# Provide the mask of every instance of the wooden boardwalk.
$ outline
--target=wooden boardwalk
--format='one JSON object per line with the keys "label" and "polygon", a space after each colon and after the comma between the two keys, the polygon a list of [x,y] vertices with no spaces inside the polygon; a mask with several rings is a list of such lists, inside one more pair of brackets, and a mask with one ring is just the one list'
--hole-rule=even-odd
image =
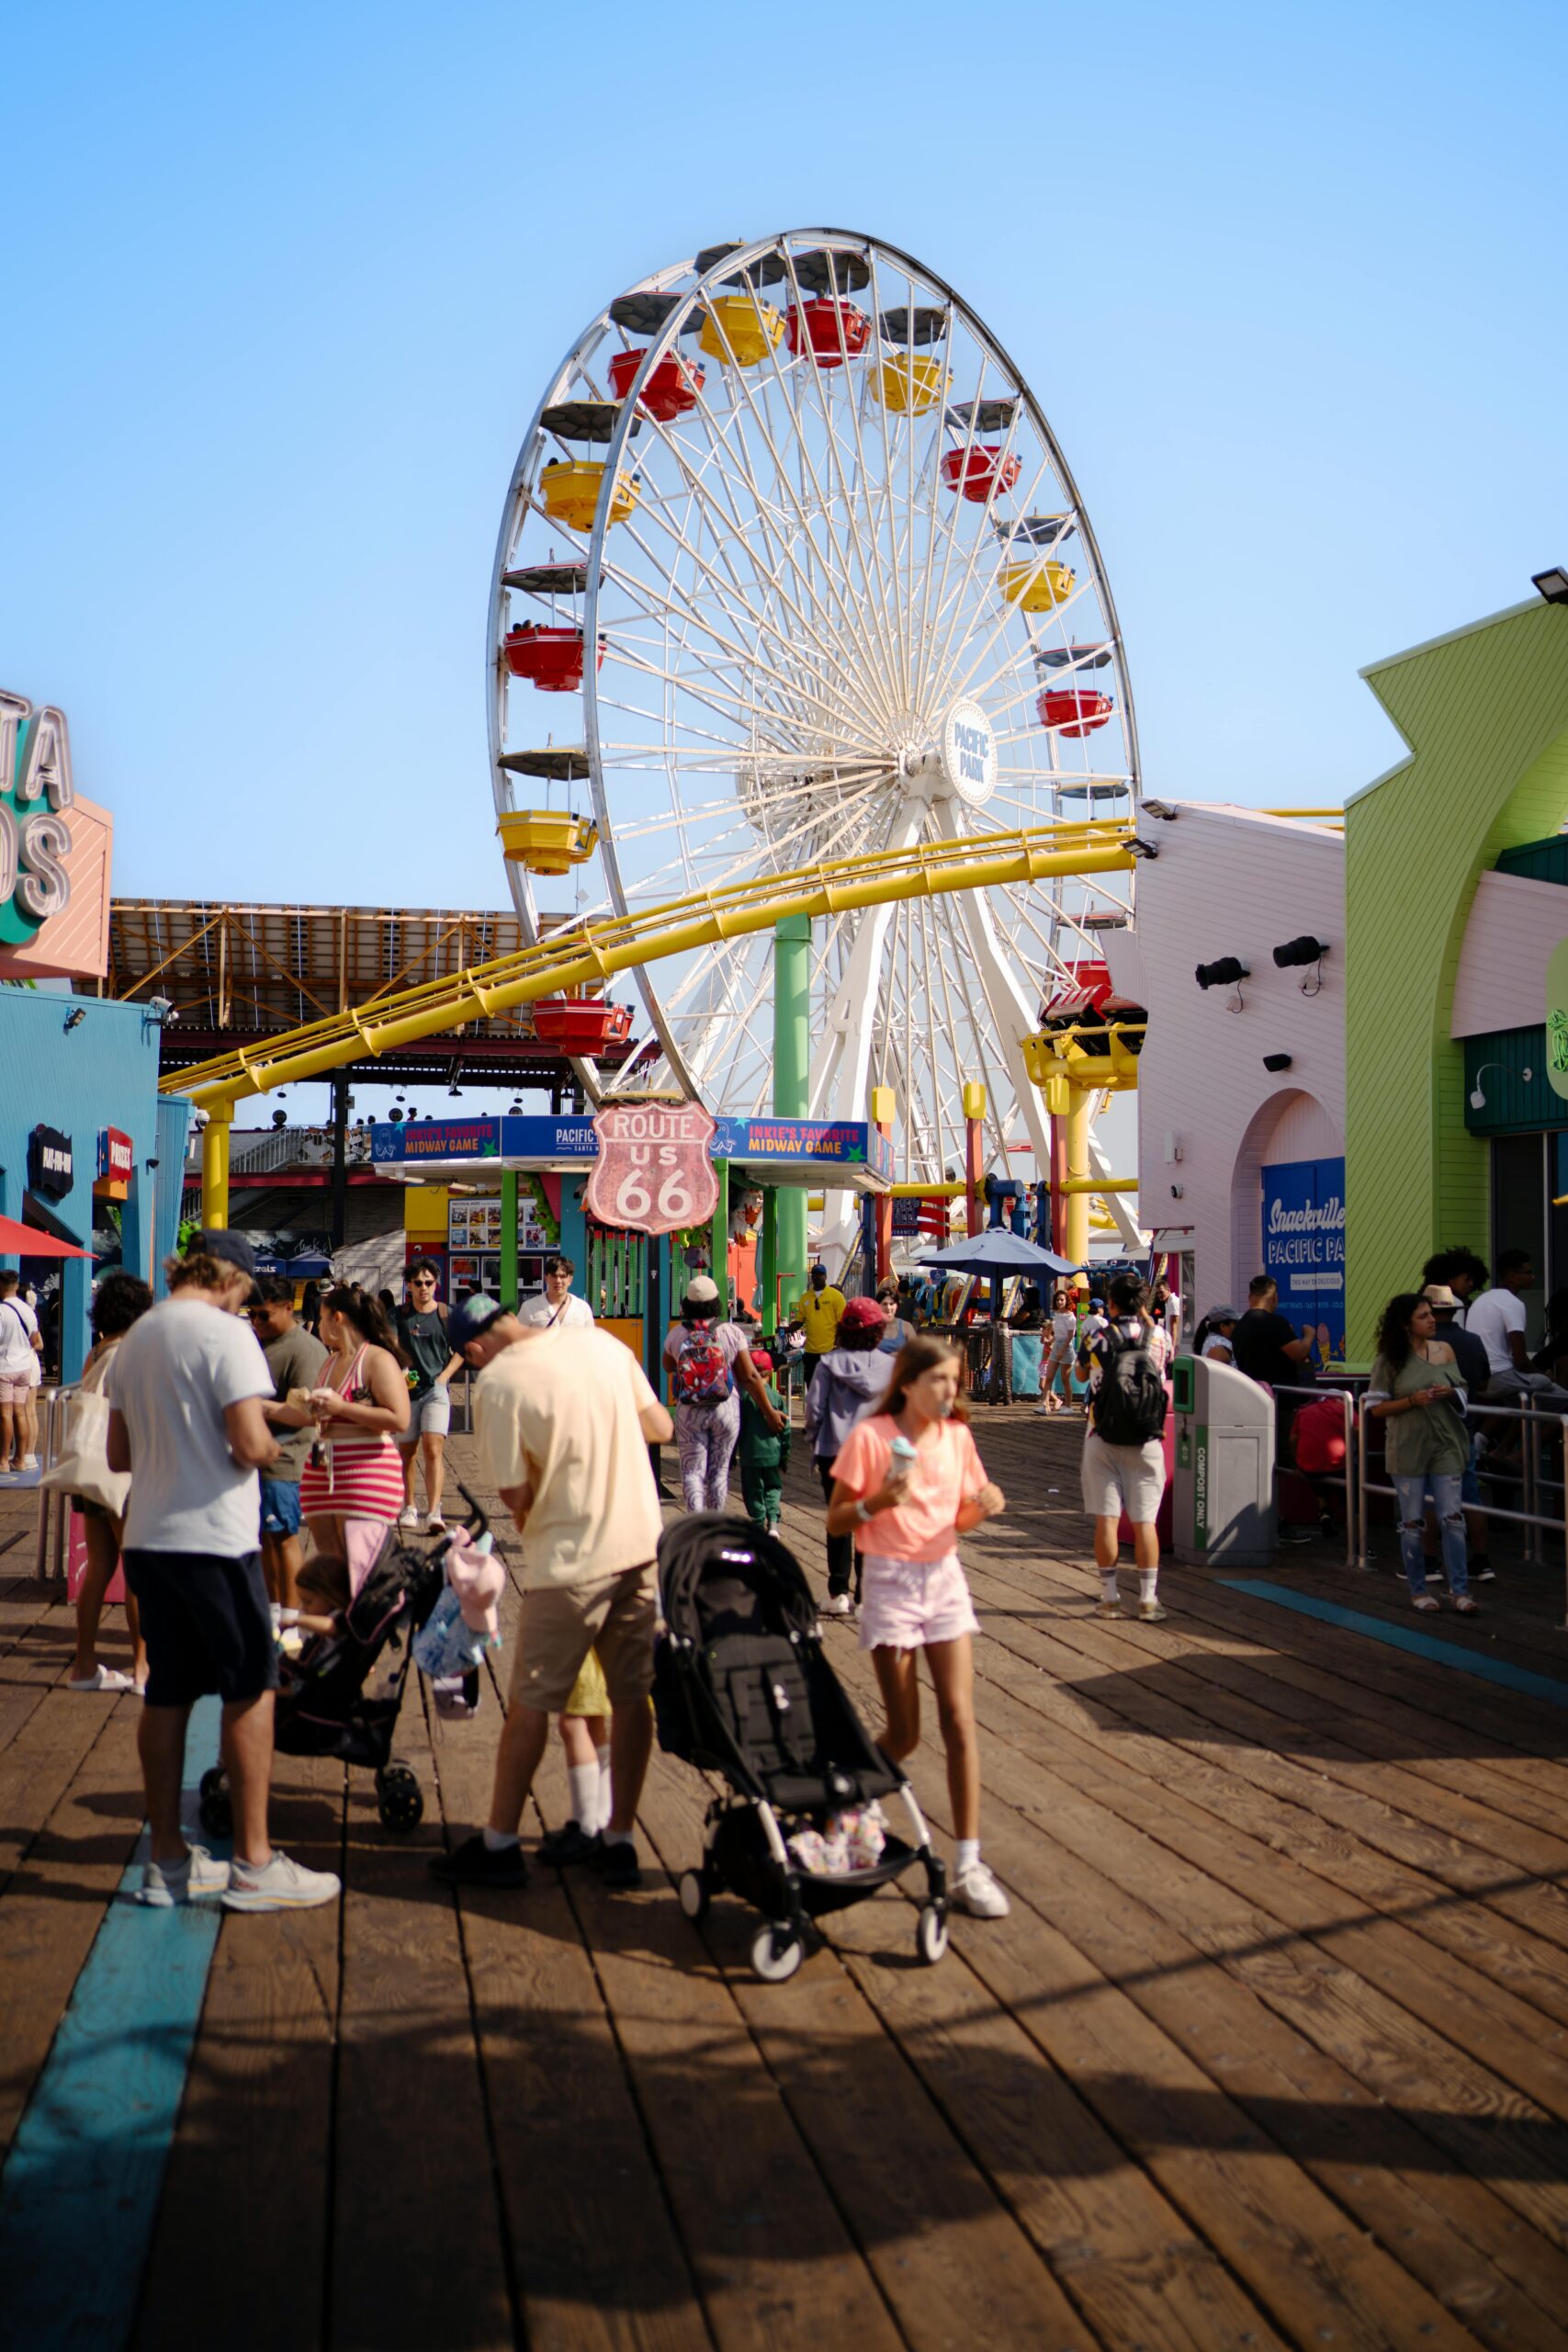
{"label": "wooden boardwalk", "polygon": [[[695,1774],[656,1757],[641,1827],[647,1889],[615,1899],[581,1873],[537,1872],[526,1894],[450,1896],[427,1878],[428,1853],[482,1817],[498,1710],[451,1726],[408,1707],[403,1745],[428,1791],[425,1822],[406,1838],[381,1830],[367,1775],[280,1761],[275,1830],[292,1851],[344,1872],[343,1906],[293,1919],[223,1917],[139,2288],[94,2343],[268,2352],[586,2347],[1049,2347],[1051,2352],[1220,2352],[1220,2347],[1568,2346],[1568,1637],[1553,1630],[1546,1570],[1505,1575],[1481,1623],[1415,1620],[1388,1574],[1352,1579],[1324,1552],[1287,1555],[1260,1580],[1561,1681],[1561,1698],[1505,1686],[1192,1572],[1166,1570],[1167,1623],[1097,1621],[1076,1490],[1076,1435],[1016,1408],[981,1417],[977,1434],[1011,1509],[965,1547],[987,1637],[978,1646],[987,1854],[1013,1897],[1007,1922],[955,1921],[951,1955],[934,1971],[915,1963],[913,1905],[894,1891],[829,1921],[830,1940],[787,1985],[757,1984],[745,1958],[754,1916],[721,1898],[699,1930],[682,1917],[670,1877],[694,1857],[704,1790]],[[26,2110],[139,1833],[134,1704],[65,1692],[68,1611],[20,1572],[0,1589],[0,2148]],[[821,1582],[820,1496],[797,1453],[784,1532]],[[563,1817],[564,1775],[553,1747],[525,1840]],[[940,1750],[916,1758],[918,1793],[947,1843]],[[852,1633],[830,1628],[833,1658],[868,1709],[870,1681]],[[28,1536],[0,1562],[31,1566]]]}

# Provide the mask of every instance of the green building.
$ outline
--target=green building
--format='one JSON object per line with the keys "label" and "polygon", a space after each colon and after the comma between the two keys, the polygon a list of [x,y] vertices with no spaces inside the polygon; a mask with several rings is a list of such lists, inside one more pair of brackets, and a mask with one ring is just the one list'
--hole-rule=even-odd
{"label": "green building", "polygon": [[1409,746],[1409,756],[1348,800],[1346,810],[1346,1145],[1348,1355],[1365,1359],[1382,1302],[1417,1281],[1422,1260],[1437,1248],[1466,1243],[1494,1262],[1500,1247],[1529,1247],[1537,1262],[1536,1331],[1541,1297],[1568,1283],[1568,1103],[1547,1064],[1547,967],[1568,922],[1568,605],[1538,598],[1371,665],[1362,673]]}

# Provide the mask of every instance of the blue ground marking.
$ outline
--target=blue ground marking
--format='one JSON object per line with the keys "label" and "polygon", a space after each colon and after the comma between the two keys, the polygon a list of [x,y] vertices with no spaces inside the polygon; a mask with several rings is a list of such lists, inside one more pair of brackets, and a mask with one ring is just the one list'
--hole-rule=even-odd
{"label": "blue ground marking", "polygon": [[[162,1910],[140,1906],[130,1897],[141,1883],[145,1831],[88,1954],[0,2177],[0,2299],[9,2341],[32,2352],[114,2352],[129,2336],[219,1929],[220,1907],[213,1899]],[[211,1697],[192,1710],[186,1775],[191,1789],[218,1757],[220,1702]]]}
{"label": "blue ground marking", "polygon": [[1221,1577],[1223,1585],[1329,1623],[1361,1634],[1393,1647],[1558,1706],[1568,1706],[1568,1680],[1542,1675],[1478,1654],[1460,1645],[1269,1582],[1245,1578]]}

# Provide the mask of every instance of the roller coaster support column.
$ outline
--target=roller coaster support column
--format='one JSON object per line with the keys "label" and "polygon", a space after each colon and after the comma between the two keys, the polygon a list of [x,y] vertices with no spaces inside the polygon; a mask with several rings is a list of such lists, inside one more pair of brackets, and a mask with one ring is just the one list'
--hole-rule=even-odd
{"label": "roller coaster support column", "polygon": [[233,1100],[215,1101],[209,1105],[209,1122],[202,1137],[202,1227],[218,1229],[229,1225],[230,1151]]}
{"label": "roller coaster support column", "polygon": [[1064,1188],[1068,1168],[1065,1117],[1053,1113],[1050,1119],[1051,1158],[1050,1182],[1051,1220],[1051,1248],[1057,1255],[1066,1255],[1066,1195]]}
{"label": "roller coaster support column", "polygon": [[[774,928],[773,1110],[776,1117],[801,1118],[809,1115],[809,1050],[811,919],[806,913],[781,917]],[[782,1283],[782,1296],[786,1306],[804,1290],[807,1272],[807,1196],[804,1186],[782,1187],[778,1199],[776,1274]]]}
{"label": "roller coaster support column", "polygon": [[728,1320],[733,1302],[729,1295],[728,1271],[729,1215],[728,1161],[720,1160],[714,1163],[717,1187],[716,1199],[710,1224],[709,1250],[711,1264],[711,1277],[717,1286],[719,1296],[719,1319]]}
{"label": "roller coaster support column", "polygon": [[1068,1090],[1068,1106],[1063,1121],[1067,1186],[1065,1202],[1063,1254],[1077,1265],[1088,1261],[1090,1227],[1090,1198],[1089,1191],[1072,1186],[1073,1178],[1088,1180],[1091,1175],[1089,1154],[1092,1090],[1074,1085]]}
{"label": "roller coaster support column", "polygon": [[984,1178],[984,1125],[987,1104],[987,1090],[983,1083],[973,1081],[963,1084],[962,1102],[965,1121],[965,1157],[964,1172],[967,1235],[974,1237],[984,1231],[987,1206],[983,1196]]}
{"label": "roller coaster support column", "polygon": [[[891,1275],[893,1212],[891,1195],[884,1194],[876,1196],[874,1232],[874,1278],[873,1289]],[[891,1138],[895,1114],[896,1099],[893,1088],[881,1086],[871,1089],[870,1105],[872,1121],[882,1136]]]}

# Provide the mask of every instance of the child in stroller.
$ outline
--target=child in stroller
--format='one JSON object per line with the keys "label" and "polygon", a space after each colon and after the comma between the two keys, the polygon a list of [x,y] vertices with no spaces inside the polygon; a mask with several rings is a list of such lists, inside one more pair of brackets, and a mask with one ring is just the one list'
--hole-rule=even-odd
{"label": "child in stroller", "polygon": [[[793,1975],[813,1939],[812,1918],[864,1899],[919,1862],[925,1871],[927,1898],[917,1914],[916,1950],[927,1963],[941,1959],[948,1940],[946,1876],[906,1777],[871,1741],[823,1653],[812,1596],[799,1566],[778,1538],[746,1521],[705,1512],[689,1515],[668,1529],[658,1548],[663,1633],[656,1653],[654,1698],[660,1743],[666,1752],[723,1777],[728,1787],[708,1808],[702,1866],[682,1875],[679,1898],[689,1917],[701,1917],[714,1892],[728,1886],[765,1915],[751,1945],[752,1966],[765,1982]],[[828,1840],[829,1868],[807,1866],[823,1854],[822,1838],[851,1808],[876,1808],[881,1797],[901,1796],[912,1826],[912,1844],[875,1826],[881,1854],[863,1868],[844,1868],[836,1842]]]}
{"label": "child in stroller", "polygon": [[[424,1624],[443,1589],[451,1531],[433,1544],[402,1541],[396,1527],[389,1527],[379,1553],[356,1593],[327,1620],[327,1630],[310,1633],[297,1657],[282,1657],[273,1740],[276,1754],[334,1758],[375,1770],[378,1814],[389,1829],[410,1830],[423,1817],[423,1794],[412,1766],[392,1755],[392,1742],[409,1674],[414,1636]],[[200,1820],[210,1835],[226,1838],[231,1831],[231,1812],[226,1776],[220,1766],[205,1773],[200,1784]],[[459,1481],[468,1513],[463,1529],[476,1540],[488,1527],[487,1514]],[[395,1668],[374,1691],[366,1687],[387,1650],[398,1653]]]}

